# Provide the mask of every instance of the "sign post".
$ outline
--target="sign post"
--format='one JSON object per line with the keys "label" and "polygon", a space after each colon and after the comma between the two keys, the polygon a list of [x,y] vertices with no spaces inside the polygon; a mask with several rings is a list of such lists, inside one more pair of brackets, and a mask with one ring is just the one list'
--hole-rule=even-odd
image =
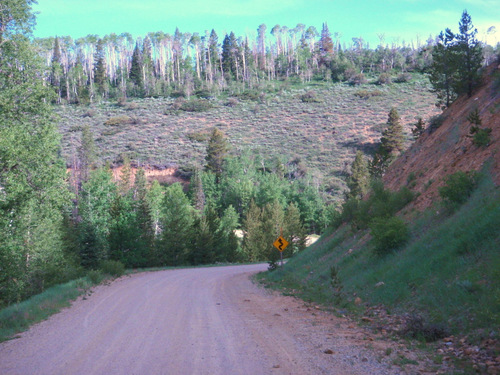
{"label": "sign post", "polygon": [[283,266],[283,251],[285,250],[289,243],[283,237],[282,232],[281,235],[275,240],[273,244],[280,252],[281,262],[281,266]]}

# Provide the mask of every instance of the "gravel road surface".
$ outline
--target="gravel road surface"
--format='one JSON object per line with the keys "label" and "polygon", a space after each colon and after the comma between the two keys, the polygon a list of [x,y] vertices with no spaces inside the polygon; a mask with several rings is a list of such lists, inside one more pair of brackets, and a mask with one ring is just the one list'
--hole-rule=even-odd
{"label": "gravel road surface", "polygon": [[74,302],[71,307],[34,326],[18,338],[0,344],[0,374],[46,375],[69,374],[218,374],[254,374],[258,375],[271,374],[400,374],[401,370],[383,361],[361,331],[345,320],[306,305],[302,301],[274,293],[252,283],[249,276],[265,269],[267,265],[237,266],[171,270],[136,274],[122,277],[107,286],[103,285],[94,289],[91,295]]}

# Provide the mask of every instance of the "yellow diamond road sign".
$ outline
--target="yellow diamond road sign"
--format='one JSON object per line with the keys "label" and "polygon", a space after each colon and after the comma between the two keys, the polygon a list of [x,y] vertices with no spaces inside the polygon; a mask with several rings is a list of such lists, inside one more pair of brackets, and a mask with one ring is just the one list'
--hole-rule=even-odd
{"label": "yellow diamond road sign", "polygon": [[281,252],[285,250],[289,243],[281,236],[272,244]]}

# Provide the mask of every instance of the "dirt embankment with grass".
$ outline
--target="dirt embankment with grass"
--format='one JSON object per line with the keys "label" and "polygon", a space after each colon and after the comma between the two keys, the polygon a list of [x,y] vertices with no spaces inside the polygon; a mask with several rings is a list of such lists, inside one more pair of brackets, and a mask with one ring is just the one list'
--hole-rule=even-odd
{"label": "dirt embankment with grass", "polygon": [[[397,214],[405,226],[404,241],[391,250],[380,252],[374,239],[372,223],[365,217],[363,223],[347,220],[336,229],[324,234],[316,243],[289,261],[284,268],[268,275],[267,281],[269,285],[343,313],[350,312],[369,325],[376,332],[408,342],[410,346],[423,347],[433,359],[435,367],[432,371],[438,374],[442,365],[452,366],[457,373],[500,373],[500,200],[499,176],[500,154],[500,72],[495,66],[488,69],[483,85],[470,98],[461,97],[443,114],[443,121],[433,129],[429,129],[415,144],[390,166],[384,178],[387,187],[394,191],[404,188],[414,193],[414,199]],[[481,120],[481,129],[491,129],[488,140],[480,145],[470,132],[471,124],[467,117],[476,110]],[[370,197],[365,201],[366,215],[372,215],[392,204],[397,194],[389,191],[380,195],[387,198],[385,205],[375,199],[370,207]],[[447,175],[476,171],[479,175],[462,173],[466,182],[473,182],[465,189],[459,180],[447,180]],[[444,186],[448,187],[448,193],[461,194],[461,198],[455,201],[443,200],[439,188]]]}

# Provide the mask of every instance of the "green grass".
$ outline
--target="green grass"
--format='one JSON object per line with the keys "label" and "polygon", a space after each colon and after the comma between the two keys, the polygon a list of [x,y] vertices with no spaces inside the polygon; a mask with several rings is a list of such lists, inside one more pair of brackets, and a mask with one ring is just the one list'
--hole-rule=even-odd
{"label": "green grass", "polygon": [[91,281],[87,278],[82,278],[51,287],[42,293],[32,297],[24,301],[10,306],[0,310],[0,342],[13,338],[14,335],[27,329],[31,325],[46,319],[53,314],[59,312],[62,308],[70,306],[70,302],[88,290],[92,285]]}
{"label": "green grass", "polygon": [[[288,262],[283,270],[259,276],[272,286],[282,288],[287,291],[292,290],[301,297],[328,306],[334,306],[334,297],[330,282],[330,266],[337,267],[348,307],[356,296],[372,305],[382,304],[395,313],[415,313],[421,315],[427,324],[441,324],[453,334],[489,334],[491,328],[500,326],[500,210],[500,192],[488,176],[481,180],[477,189],[465,204],[452,213],[438,207],[417,215],[411,225],[411,238],[407,245],[397,252],[382,257],[375,255],[366,232],[351,232],[350,228],[343,226],[334,233],[327,233],[315,244]],[[384,286],[376,287],[378,282],[384,282]]]}

